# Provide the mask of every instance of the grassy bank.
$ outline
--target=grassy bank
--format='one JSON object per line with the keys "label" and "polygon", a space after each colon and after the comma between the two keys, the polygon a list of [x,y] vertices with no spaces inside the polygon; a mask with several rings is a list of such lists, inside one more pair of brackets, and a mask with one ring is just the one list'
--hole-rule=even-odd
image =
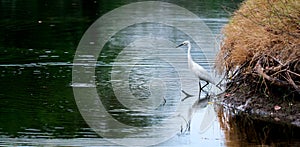
{"label": "grassy bank", "polygon": [[229,23],[223,30],[224,37],[221,48],[216,61],[216,67],[220,73],[225,73],[228,80],[226,93],[239,93],[241,98],[249,97],[255,95],[260,98],[264,98],[282,100],[300,100],[300,2],[297,0],[248,0],[243,2],[239,9],[233,15]]}

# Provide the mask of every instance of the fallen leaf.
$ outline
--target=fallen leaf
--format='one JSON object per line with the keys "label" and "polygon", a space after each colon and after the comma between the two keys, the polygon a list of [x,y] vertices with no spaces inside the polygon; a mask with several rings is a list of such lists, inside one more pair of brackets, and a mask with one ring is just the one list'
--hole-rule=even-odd
{"label": "fallen leaf", "polygon": [[277,111],[281,109],[281,107],[277,105],[275,105],[274,108],[275,111]]}
{"label": "fallen leaf", "polygon": [[226,97],[230,97],[231,95],[232,94],[228,93],[224,96]]}

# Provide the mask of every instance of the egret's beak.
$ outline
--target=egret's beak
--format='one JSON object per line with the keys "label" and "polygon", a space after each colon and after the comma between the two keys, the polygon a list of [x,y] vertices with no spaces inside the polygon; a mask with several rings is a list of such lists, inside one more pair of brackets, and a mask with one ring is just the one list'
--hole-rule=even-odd
{"label": "egret's beak", "polygon": [[177,48],[183,46],[184,44],[183,43],[177,46],[175,47]]}

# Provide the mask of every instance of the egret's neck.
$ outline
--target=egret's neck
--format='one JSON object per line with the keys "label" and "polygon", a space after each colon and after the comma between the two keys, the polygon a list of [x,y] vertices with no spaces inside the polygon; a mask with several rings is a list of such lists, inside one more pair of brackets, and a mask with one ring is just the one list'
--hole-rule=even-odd
{"label": "egret's neck", "polygon": [[188,62],[189,66],[191,66],[193,61],[192,58],[190,51],[191,49],[191,45],[190,44],[186,45],[188,46],[188,53],[187,58],[188,56]]}

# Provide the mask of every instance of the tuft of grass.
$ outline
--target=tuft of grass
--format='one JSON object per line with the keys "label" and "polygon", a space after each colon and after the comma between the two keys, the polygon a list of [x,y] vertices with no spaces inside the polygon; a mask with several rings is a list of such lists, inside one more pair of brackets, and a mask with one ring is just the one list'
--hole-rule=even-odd
{"label": "tuft of grass", "polygon": [[255,87],[262,84],[264,85],[263,89],[264,93],[271,93],[278,88],[287,90],[288,95],[295,95],[299,96],[300,92],[300,10],[300,4],[299,0],[246,0],[241,5],[239,9],[233,15],[229,23],[224,27],[223,32],[225,38],[223,39],[221,49],[217,56],[216,63],[216,69],[221,73],[225,73],[228,77],[232,77],[233,82],[243,80],[250,85],[257,83]]}

